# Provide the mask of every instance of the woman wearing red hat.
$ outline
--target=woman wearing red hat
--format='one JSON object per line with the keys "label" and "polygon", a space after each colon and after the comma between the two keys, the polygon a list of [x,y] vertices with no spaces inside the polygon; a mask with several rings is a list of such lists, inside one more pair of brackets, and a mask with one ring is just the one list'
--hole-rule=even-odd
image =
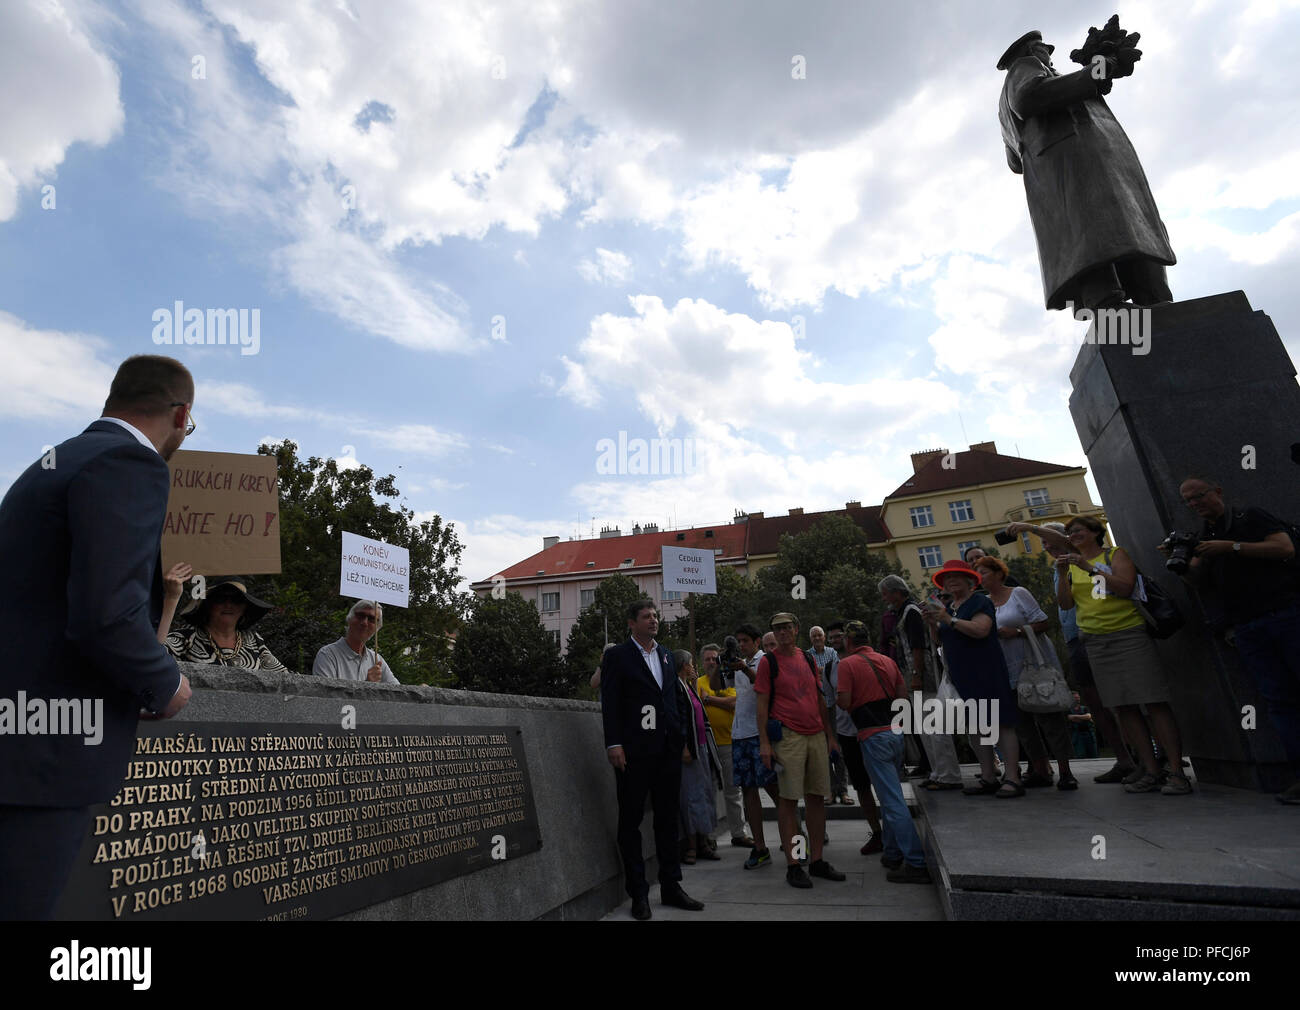
{"label": "woman wearing red hat", "polygon": [[974,592],[980,583],[980,574],[961,561],[948,561],[931,577],[935,585],[953,596],[952,613],[932,599],[926,606],[926,618],[943,646],[943,655],[952,683],[964,700],[975,699],[990,706],[998,724],[998,743],[1006,768],[1006,776],[1000,787],[997,781],[993,746],[974,741],[982,775],[963,791],[969,795],[995,795],[1001,798],[1022,797],[1025,791],[1020,778],[1018,742],[1015,729],[1019,708],[1012,693],[1005,658],[996,634],[996,609],[987,596]]}

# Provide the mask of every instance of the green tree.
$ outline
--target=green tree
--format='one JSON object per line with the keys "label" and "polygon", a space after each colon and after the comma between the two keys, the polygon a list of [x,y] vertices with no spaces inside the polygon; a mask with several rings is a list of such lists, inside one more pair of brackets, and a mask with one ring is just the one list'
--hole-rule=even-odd
{"label": "green tree", "polygon": [[334,459],[298,459],[296,443],[287,441],[258,449],[258,453],[276,457],[279,487],[282,573],[249,577],[249,591],[277,605],[278,610],[257,626],[272,652],[294,671],[309,675],[317,650],[344,634],[346,613],[354,601],[338,595],[342,531],[346,531],[408,549],[410,607],[384,606],[384,625],[379,634],[379,650],[402,683],[447,684],[452,633],[458,626],[467,600],[457,589],[462,548],[452,526],[437,516],[416,524],[413,511],[381,500],[400,497],[393,475],[377,478],[367,465],[341,471]]}
{"label": "green tree", "polygon": [[593,603],[581,611],[577,621],[571,629],[566,643],[565,664],[580,696],[590,698],[596,696],[590,685],[590,677],[598,665],[606,642],[606,629],[609,642],[617,644],[627,640],[626,610],[630,604],[644,595],[634,580],[620,573],[616,573],[601,581],[595,591]]}
{"label": "green tree", "polygon": [[519,593],[510,591],[503,598],[477,597],[471,603],[469,616],[461,629],[451,661],[455,686],[470,690],[547,697],[572,697],[576,686],[571,671],[560,660],[558,643],[543,625],[534,602],[525,600]]}

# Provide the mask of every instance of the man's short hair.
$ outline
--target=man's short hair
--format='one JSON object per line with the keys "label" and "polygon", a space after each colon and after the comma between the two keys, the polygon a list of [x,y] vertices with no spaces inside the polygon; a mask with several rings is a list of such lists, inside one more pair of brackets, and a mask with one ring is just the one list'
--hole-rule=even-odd
{"label": "man's short hair", "polygon": [[1190,481],[1197,481],[1205,484],[1211,488],[1218,488],[1222,487],[1221,482],[1212,477],[1199,474],[1192,474],[1184,477],[1179,483],[1180,486]]}
{"label": "man's short hair", "polygon": [[858,645],[870,645],[870,639],[869,632],[865,623],[858,620],[850,620],[845,625],[844,632],[847,639]]}
{"label": "man's short hair", "polygon": [[349,610],[345,621],[349,624],[353,617],[363,611],[370,610],[374,612],[376,619],[376,632],[382,627],[383,619],[383,614],[382,607],[377,601],[359,600],[352,605]]}
{"label": "man's short hair", "polygon": [[761,642],[762,634],[759,628],[752,623],[747,622],[742,624],[735,630],[734,634],[738,636],[742,634],[757,642]]}
{"label": "man's short hair", "polygon": [[836,630],[843,631],[845,626],[844,620],[835,620],[825,625],[825,630],[828,636],[831,632]]}
{"label": "man's short hair", "polygon": [[718,644],[714,643],[710,643],[703,646],[700,651],[701,657],[706,652],[711,650],[719,653],[720,654],[722,650]]}
{"label": "man's short hair", "polygon": [[962,553],[962,560],[966,561],[970,552],[977,549],[981,550],[982,553],[987,554],[979,544],[974,544],[967,547]]}
{"label": "man's short hair", "polygon": [[905,595],[910,595],[910,590],[906,581],[901,577],[896,574],[889,574],[878,582],[878,590],[882,592],[901,592]]}
{"label": "man's short hair", "polygon": [[194,380],[188,369],[179,361],[170,357],[158,355],[136,355],[125,360],[119,367],[112,382],[103,411],[127,411],[153,415],[165,413],[173,403],[192,403],[194,399]]}
{"label": "man's short hair", "polygon": [[627,609],[627,616],[628,620],[633,621],[637,620],[642,612],[648,609],[653,610],[657,609],[653,600],[643,597],[633,602]]}

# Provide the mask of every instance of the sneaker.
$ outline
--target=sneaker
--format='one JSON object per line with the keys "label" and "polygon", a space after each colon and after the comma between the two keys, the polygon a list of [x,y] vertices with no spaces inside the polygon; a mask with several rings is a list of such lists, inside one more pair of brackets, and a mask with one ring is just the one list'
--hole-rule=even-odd
{"label": "sneaker", "polygon": [[1140,767],[1138,767],[1122,778],[1122,783],[1127,786],[1136,782],[1148,774]]}
{"label": "sneaker", "polygon": [[903,865],[903,860],[901,857],[892,860],[887,856],[881,856],[881,865],[885,867],[888,870],[892,871],[897,869]]}
{"label": "sneaker", "polygon": [[1161,793],[1165,795],[1183,795],[1192,793],[1192,787],[1186,776],[1180,774],[1169,776],[1167,781],[1160,789]]}
{"label": "sneaker", "polygon": [[1131,782],[1126,782],[1124,786],[1125,791],[1131,793],[1144,793],[1156,791],[1161,788],[1157,776],[1147,773],[1143,773]]}
{"label": "sneaker", "polygon": [[888,872],[886,879],[891,882],[902,883],[931,883],[932,879],[927,866],[914,866],[910,864],[905,864]]}
{"label": "sneaker", "polygon": [[769,850],[754,848],[744,863],[744,869],[754,869],[771,863],[771,856]]}
{"label": "sneaker", "polygon": [[1105,784],[1125,782],[1131,773],[1117,764],[1105,773],[1093,777],[1093,782]]}
{"label": "sneaker", "polygon": [[832,881],[843,881],[847,879],[845,874],[834,869],[825,859],[813,861],[808,871],[810,876],[817,877]]}
{"label": "sneaker", "polygon": [[753,839],[746,836],[732,837],[730,844],[734,847],[739,847],[753,849],[755,845]]}
{"label": "sneaker", "polygon": [[860,849],[860,853],[864,856],[879,853],[883,853],[884,849],[882,838],[873,835]]}
{"label": "sneaker", "polygon": [[805,889],[809,889],[813,887],[812,882],[807,874],[799,865],[788,865],[786,878],[789,885],[798,888]]}

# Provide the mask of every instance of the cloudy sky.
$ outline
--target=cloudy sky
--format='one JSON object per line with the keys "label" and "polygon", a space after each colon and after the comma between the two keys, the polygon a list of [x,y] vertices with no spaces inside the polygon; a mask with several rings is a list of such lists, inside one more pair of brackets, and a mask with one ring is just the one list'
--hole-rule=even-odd
{"label": "cloudy sky", "polygon": [[[540,549],[543,535],[586,535],[603,525],[714,523],[745,511],[876,503],[910,473],[909,452],[994,439],[1001,450],[1060,463],[1085,463],[1066,405],[1081,324],[1045,309],[1022,182],[1006,168],[996,117],[1000,51],[1031,27],[1056,44],[1057,67],[1113,9],[1058,2],[592,2],[366,2],[9,0],[0,6],[0,336],[7,374],[0,406],[0,486],[97,415],[116,363],[132,353],[176,353],[198,378],[194,449],[253,452],[260,440],[293,437],[305,455],[352,457],[398,478],[409,507],[453,519],[466,546],[462,575],[480,580]],[[1300,2],[1125,3],[1120,22],[1143,35],[1136,76],[1117,82],[1110,103],[1141,156],[1178,258],[1169,281],[1178,300],[1243,288],[1300,357]],[[258,310],[258,354],[227,346],[156,346],[156,312],[184,308]],[[693,469],[679,474],[602,473],[598,441],[691,438]]]}

